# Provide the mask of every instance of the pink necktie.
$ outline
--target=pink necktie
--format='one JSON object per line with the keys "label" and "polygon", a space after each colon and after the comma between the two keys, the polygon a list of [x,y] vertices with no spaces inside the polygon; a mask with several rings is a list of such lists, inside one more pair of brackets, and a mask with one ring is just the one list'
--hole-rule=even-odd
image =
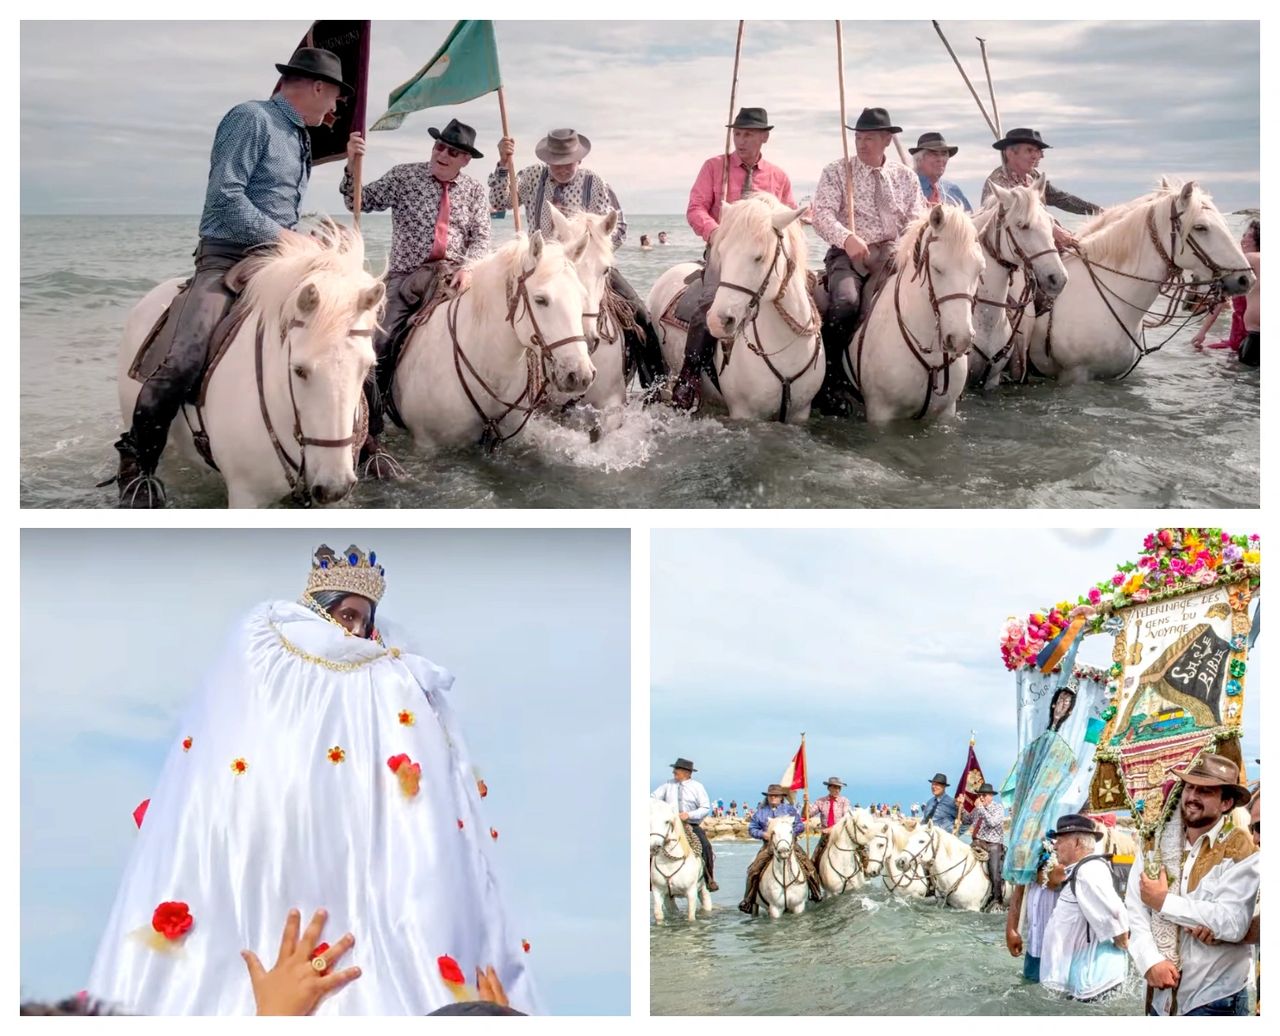
{"label": "pink necktie", "polygon": [[827,825],[828,828],[834,827],[835,823],[835,811],[834,806],[835,800],[834,797],[829,798],[829,803]]}
{"label": "pink necktie", "polygon": [[428,257],[428,261],[437,261],[445,258],[448,238],[450,208],[449,191],[453,181],[444,183],[437,181],[441,188],[441,199],[436,224],[432,249]]}

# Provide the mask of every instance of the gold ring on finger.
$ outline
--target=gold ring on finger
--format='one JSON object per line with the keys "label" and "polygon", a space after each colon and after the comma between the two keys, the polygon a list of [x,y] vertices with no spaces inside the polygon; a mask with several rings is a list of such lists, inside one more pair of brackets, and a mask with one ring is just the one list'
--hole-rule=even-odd
{"label": "gold ring on finger", "polygon": [[312,958],[311,965],[318,974],[324,974],[327,970],[328,964],[322,955]]}

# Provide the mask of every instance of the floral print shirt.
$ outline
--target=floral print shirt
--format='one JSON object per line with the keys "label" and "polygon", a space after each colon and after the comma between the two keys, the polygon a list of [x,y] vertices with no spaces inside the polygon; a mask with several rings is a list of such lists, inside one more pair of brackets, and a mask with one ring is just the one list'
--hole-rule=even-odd
{"label": "floral print shirt", "polygon": [[[879,168],[869,167],[853,156],[849,161],[853,168],[854,206],[857,236],[869,245],[898,239],[909,223],[926,212],[927,206],[915,171],[887,158]],[[821,238],[834,247],[841,249],[850,233],[847,198],[848,168],[841,159],[823,168],[813,202],[813,226]]]}

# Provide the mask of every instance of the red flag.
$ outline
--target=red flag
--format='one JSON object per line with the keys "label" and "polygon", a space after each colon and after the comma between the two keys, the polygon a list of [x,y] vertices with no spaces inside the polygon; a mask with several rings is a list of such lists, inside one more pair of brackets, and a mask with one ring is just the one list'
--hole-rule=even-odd
{"label": "red flag", "polygon": [[336,21],[324,20],[314,22],[297,46],[321,48],[333,52],[341,61],[343,81],[355,88],[354,96],[339,99],[336,113],[328,117],[322,126],[307,128],[311,137],[313,166],[345,158],[348,139],[352,132],[365,132],[371,21]]}
{"label": "red flag", "polygon": [[977,790],[986,781],[971,742],[969,748],[967,761],[958,785],[955,797],[958,809],[958,816],[965,811],[972,810],[975,802]]}
{"label": "red flag", "polygon": [[787,767],[779,783],[785,789],[789,791],[799,790],[806,787],[806,774],[805,749],[803,743]]}

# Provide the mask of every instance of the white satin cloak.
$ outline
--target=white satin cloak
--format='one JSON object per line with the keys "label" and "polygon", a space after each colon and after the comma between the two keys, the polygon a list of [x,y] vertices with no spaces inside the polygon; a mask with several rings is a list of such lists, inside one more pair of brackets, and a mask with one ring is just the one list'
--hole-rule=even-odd
{"label": "white satin cloak", "polygon": [[[441,977],[438,959],[446,955],[456,960],[474,991],[475,968],[493,964],[514,1007],[533,1014],[540,1009],[520,931],[508,922],[490,863],[491,838],[470,762],[445,698],[453,677],[424,658],[354,637],[295,603],[271,602],[254,609],[190,706],[153,793],[88,982],[89,994],[136,1014],[253,1014],[255,1007],[241,949],[252,949],[270,970],[289,908],[300,909],[304,926],[318,907],[330,912],[321,940],[333,944],[349,930],[356,943],[338,966],[360,965],[363,976],[319,1005],[316,1014],[422,1015],[457,999]],[[187,935],[161,952],[145,942],[155,908],[164,901],[186,901],[195,920]],[[403,752],[421,766],[420,791],[408,799],[386,760]],[[335,671],[297,653],[323,658],[350,671]],[[343,762],[330,761],[334,746],[343,749]],[[413,712],[413,726],[400,721],[404,710]],[[244,759],[244,773],[232,771],[236,759]]]}

